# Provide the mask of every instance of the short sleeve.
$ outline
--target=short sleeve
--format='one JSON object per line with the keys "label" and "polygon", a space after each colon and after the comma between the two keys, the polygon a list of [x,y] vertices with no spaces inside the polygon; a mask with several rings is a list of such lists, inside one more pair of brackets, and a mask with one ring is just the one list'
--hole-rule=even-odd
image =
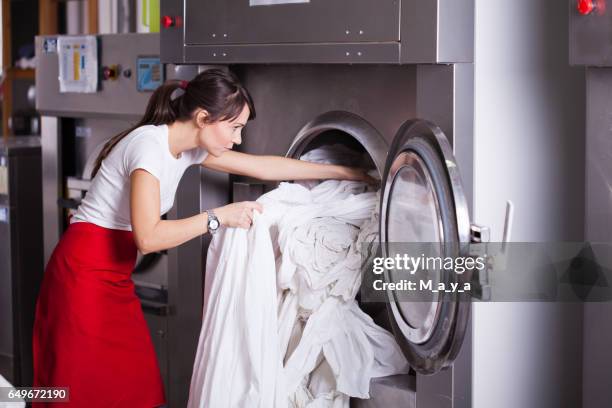
{"label": "short sleeve", "polygon": [[143,169],[151,174],[159,180],[161,180],[163,164],[163,158],[161,149],[156,139],[155,135],[143,133],[130,140],[125,150],[124,157],[124,161],[128,176],[137,169]]}

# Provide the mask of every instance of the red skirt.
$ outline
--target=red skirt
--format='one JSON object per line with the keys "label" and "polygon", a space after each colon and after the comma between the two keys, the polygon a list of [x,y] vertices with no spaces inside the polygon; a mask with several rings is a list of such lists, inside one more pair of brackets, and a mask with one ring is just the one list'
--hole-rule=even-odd
{"label": "red skirt", "polygon": [[45,404],[44,407],[118,407],[150,408],[165,405],[163,386],[155,353],[139,300],[135,294],[131,276],[137,253],[132,232],[107,229],[88,223],[73,223],[65,232],[47,265],[37,305],[33,339],[34,369],[34,387],[69,387],[70,403]]}

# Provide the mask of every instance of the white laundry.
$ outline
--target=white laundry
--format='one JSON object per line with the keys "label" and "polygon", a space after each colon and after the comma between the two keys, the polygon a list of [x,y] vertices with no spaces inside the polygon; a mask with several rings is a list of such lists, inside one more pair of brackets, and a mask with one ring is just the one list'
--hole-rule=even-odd
{"label": "white laundry", "polygon": [[256,215],[258,228],[252,228],[248,231],[241,229],[221,229],[210,246],[207,262],[207,273],[205,285],[204,318],[191,381],[189,407],[270,407],[283,406],[282,401],[286,399],[282,385],[279,381],[282,365],[282,360],[277,338],[277,293],[274,254],[265,219]]}
{"label": "white laundry", "polygon": [[[25,408],[26,405],[24,400],[20,398],[16,398],[11,402],[4,402],[0,401],[0,408]],[[10,388],[14,388],[10,382],[5,379],[1,374],[0,377],[0,389],[3,388],[6,390]]]}
{"label": "white laundry", "polygon": [[361,283],[362,241],[371,242],[377,238],[377,218],[374,214],[379,197],[363,183],[329,180],[310,189],[298,184],[284,183],[258,200],[264,207],[263,214],[256,213],[251,230],[229,229],[217,233],[208,251],[204,319],[191,384],[189,407],[269,407],[348,408],[350,397],[368,398],[370,378],[408,372],[408,365],[392,335],[378,326],[360,309],[354,299]]}

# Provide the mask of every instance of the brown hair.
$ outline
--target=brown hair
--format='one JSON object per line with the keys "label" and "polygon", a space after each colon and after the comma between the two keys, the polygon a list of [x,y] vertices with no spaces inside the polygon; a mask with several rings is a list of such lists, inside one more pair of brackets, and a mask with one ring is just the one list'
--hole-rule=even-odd
{"label": "brown hair", "polygon": [[[137,128],[144,125],[155,125],[170,124],[176,121],[182,121],[190,119],[197,108],[205,109],[208,113],[207,121],[211,123],[219,121],[232,120],[239,116],[246,104],[250,112],[249,120],[254,119],[256,115],[252,99],[247,90],[233,73],[219,69],[211,69],[202,72],[188,82],[176,80],[168,81],[156,89],[150,98],[144,115],[134,126],[114,136],[105,144],[98,157],[92,174],[92,178],[97,174],[104,159],[109,155],[111,151],[124,137]],[[179,97],[172,99],[172,94],[180,87],[185,92]]]}

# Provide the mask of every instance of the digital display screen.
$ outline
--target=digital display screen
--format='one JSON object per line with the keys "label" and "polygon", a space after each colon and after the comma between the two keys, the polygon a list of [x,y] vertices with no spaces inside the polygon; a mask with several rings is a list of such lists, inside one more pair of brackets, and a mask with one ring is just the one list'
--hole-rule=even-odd
{"label": "digital display screen", "polygon": [[159,57],[139,57],[137,60],[137,90],[142,92],[153,91],[163,83],[164,77],[163,67]]}

